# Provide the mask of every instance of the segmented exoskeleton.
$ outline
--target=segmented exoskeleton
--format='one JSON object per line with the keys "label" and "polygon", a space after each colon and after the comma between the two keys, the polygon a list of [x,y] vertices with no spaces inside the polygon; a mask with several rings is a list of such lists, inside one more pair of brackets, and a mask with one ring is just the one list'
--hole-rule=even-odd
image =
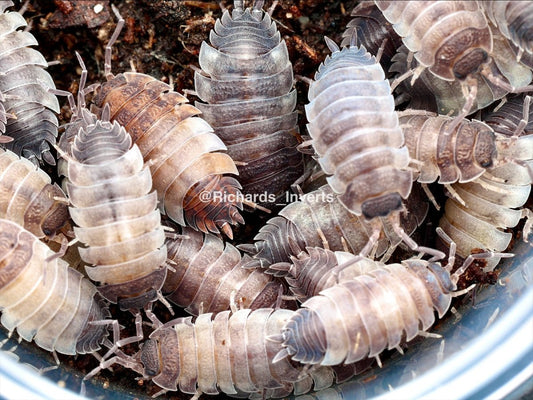
{"label": "segmented exoskeleton", "polygon": [[376,55],[385,71],[389,70],[390,63],[398,48],[402,45],[401,38],[397,35],[392,26],[384,17],[373,1],[361,1],[351,12],[352,18],[347,25],[347,29],[342,34],[343,39],[341,43],[341,47],[349,46],[355,37],[355,45],[362,46],[371,54]]}
{"label": "segmented exoskeleton", "polygon": [[224,244],[221,239],[211,234],[204,234],[185,227],[181,233],[187,238],[171,239],[167,241],[169,263],[173,264],[173,271],[169,269],[162,291],[166,298],[172,302],[182,307],[186,307],[186,311],[194,315],[211,312],[212,313],[229,310],[233,302],[243,308],[253,309],[278,306],[285,308],[289,305],[280,297],[288,292],[282,282],[258,269],[243,268],[250,260],[249,256],[242,256],[238,249],[228,243]]}
{"label": "segmented exoskeleton", "polygon": [[[344,207],[356,216],[362,216],[372,228],[367,243],[360,250],[361,255],[367,255],[377,241],[385,223],[390,225],[397,235],[413,249],[421,249],[400,227],[400,213],[404,208],[402,200],[408,198],[412,185],[412,172],[408,167],[410,160],[408,149],[404,145],[404,138],[400,128],[389,83],[385,78],[383,67],[362,47],[347,46],[341,50],[332,40],[326,38],[327,45],[332,52],[319,68],[309,88],[309,103],[305,107],[311,141],[323,171],[328,175],[327,182]],[[445,255],[430,249],[424,249],[439,258]]]}
{"label": "segmented exoskeleton", "polygon": [[256,310],[243,309],[234,313],[223,311],[214,316],[210,313],[199,315],[193,324],[190,317],[176,319],[158,327],[143,344],[141,351],[131,357],[121,354],[102,363],[91,375],[101,369],[106,368],[116,362],[135,370],[162,388],[163,392],[179,390],[191,394],[216,394],[222,392],[234,397],[247,398],[279,398],[287,396],[293,391],[295,395],[307,392],[313,388],[317,390],[331,385],[335,377],[334,368],[318,367],[304,370],[304,366],[287,359],[274,363],[273,358],[281,349],[281,344],[268,340],[269,336],[278,335],[285,323],[295,312],[290,310],[263,308]]}
{"label": "segmented exoskeleton", "polygon": [[456,284],[459,277],[470,262],[466,262],[451,276],[450,271],[453,265],[442,268],[440,264],[418,259],[411,259],[398,264],[389,264],[326,289],[319,294],[306,301],[285,324],[281,335],[273,339],[283,342],[284,349],[276,356],[275,360],[282,359],[289,355],[293,360],[307,364],[336,365],[343,363],[348,364],[366,357],[379,357],[380,353],[386,349],[398,348],[402,340],[409,341],[430,327],[435,321],[434,309],[442,317],[450,307],[451,299],[463,292],[456,292]]}
{"label": "segmented exoskeleton", "polygon": [[59,106],[56,96],[48,90],[55,89],[55,85],[50,75],[43,69],[49,65],[39,51],[29,47],[38,44],[35,38],[30,32],[17,30],[27,26],[25,19],[17,12],[6,12],[5,10],[14,4],[10,1],[0,1],[0,49],[0,91],[5,98],[4,105],[6,112],[16,117],[7,119],[6,135],[14,139],[4,145],[17,154],[29,159],[36,164],[42,160],[54,166],[56,161],[50,152],[50,145],[54,146],[56,142],[58,122],[55,114],[59,113]]}
{"label": "segmented exoskeleton", "polygon": [[50,177],[42,170],[38,168],[31,162],[25,158],[21,158],[11,151],[0,149],[0,218],[8,219],[19,224],[39,238],[45,237],[53,237],[63,226],[69,218],[66,196],[58,186],[51,183]]}
{"label": "segmented exoskeleton", "polygon": [[[297,255],[308,247],[320,247],[327,248],[333,251],[348,251],[354,253],[360,252],[368,242],[373,230],[372,225],[364,218],[349,212],[339,201],[328,185],[301,197],[299,201],[293,202],[282,209],[277,216],[269,220],[260,230],[254,239],[256,243],[236,246],[252,254],[254,259],[247,265],[266,267],[274,263],[290,261],[290,255]],[[402,227],[410,234],[422,223],[429,207],[417,189],[408,200],[407,206],[408,212],[400,215]],[[375,253],[379,256],[387,251],[391,253],[401,240],[385,218],[381,218],[384,236],[379,238],[376,245]]]}
{"label": "segmented exoskeleton", "polygon": [[235,164],[229,155],[222,152],[226,148],[222,141],[214,134],[210,125],[198,116],[200,110],[187,103],[187,99],[173,90],[171,86],[150,76],[135,72],[122,73],[115,76],[111,72],[111,47],[118,36],[124,21],[119,15],[119,23],[106,49],[105,73],[107,81],[99,87],[93,100],[96,107],[94,111],[99,114],[106,104],[110,109],[110,119],[124,126],[134,142],[139,148],[152,173],[153,185],[157,192],[160,208],[173,220],[182,225],[186,224],[201,231],[219,233],[219,229],[232,238],[231,224],[245,223],[238,210],[242,208],[242,197],[239,184],[236,179],[224,174],[238,174]]}
{"label": "segmented exoskeleton", "polygon": [[[457,246],[457,254],[464,259],[476,249],[488,251],[503,251],[507,249],[513,234],[504,230],[515,227],[523,216],[532,213],[529,209],[520,209],[526,202],[531,191],[533,163],[533,109],[530,105],[531,97],[520,96],[508,100],[499,110],[486,116],[484,120],[496,133],[499,163],[477,179],[467,184],[453,184],[453,189],[465,204],[461,204],[453,197],[446,201],[444,214],[438,225],[450,236]],[[486,270],[491,270],[499,263],[500,257],[493,257],[487,260]],[[526,239],[532,224],[531,219],[526,223],[524,239]]]}
{"label": "segmented exoskeleton", "polygon": [[109,314],[95,286],[78,272],[71,268],[31,233],[12,221],[0,219],[0,307],[2,311],[1,324],[11,332],[16,329],[20,337],[28,341],[34,340],[37,345],[44,349],[65,354],[90,353],[97,351],[107,335],[107,328],[103,325],[92,325],[91,322],[102,320]]}
{"label": "segmented exoskeleton", "polygon": [[291,291],[300,302],[303,302],[309,298],[319,294],[324,289],[331,287],[340,282],[346,281],[380,267],[384,264],[346,252],[329,250],[320,248],[313,247],[307,249],[296,256],[291,256],[291,263],[279,263],[269,266],[266,272],[278,276],[283,276],[289,285]]}
{"label": "segmented exoskeleton", "polygon": [[531,34],[533,30],[533,3],[526,1],[508,1],[504,0],[496,1],[492,1],[482,0],[480,3],[489,19],[496,25],[504,36],[512,41],[515,46],[519,49],[518,58],[521,59],[521,53],[526,52],[533,55],[533,38]]}
{"label": "segmented exoskeleton", "polygon": [[67,163],[66,170],[67,180],[66,187],[71,204],[70,213],[75,224],[74,231],[76,238],[88,247],[79,249],[81,258],[91,266],[86,266],[87,275],[93,280],[101,283],[98,289],[105,298],[114,303],[118,303],[121,309],[138,310],[156,299],[166,276],[166,264],[167,250],[164,244],[165,234],[161,224],[161,216],[157,207],[157,194],[152,189],[151,170],[144,164],[142,155],[137,145],[133,144],[130,135],[116,122],[109,122],[109,107],[104,107],[101,120],[86,109],[84,103],[86,71],[82,61],[83,68],[77,107],[72,96],[68,96],[73,112],[72,120],[67,126],[61,142]]}
{"label": "segmented exoskeleton", "polygon": [[[497,154],[494,131],[489,126],[480,121],[464,119],[457,125],[454,118],[418,110],[408,110],[400,113],[400,123],[411,158],[420,162],[414,167],[417,171],[416,180],[423,184],[431,183],[437,180],[440,184],[444,184],[453,195],[454,191],[449,185],[456,182],[464,183],[472,181],[482,175],[495,161]],[[448,129],[451,124],[456,124],[453,130]]]}
{"label": "segmented exoskeleton", "polygon": [[[376,5],[381,9],[385,17],[392,23],[395,30],[402,38],[403,42],[412,53],[420,65],[416,70],[408,71],[408,75],[414,75],[414,79],[426,68],[433,74],[441,79],[452,81],[458,80],[467,93],[463,107],[457,113],[456,124],[471,112],[474,101],[477,96],[477,81],[475,74],[480,73],[495,85],[508,92],[527,91],[531,90],[531,86],[526,86],[531,80],[531,75],[525,84],[521,77],[514,73],[504,75],[494,58],[497,53],[494,48],[493,33],[478,2],[466,1],[400,1],[396,2],[375,0]],[[503,64],[507,63],[516,64],[514,59],[501,59]]]}
{"label": "segmented exoskeleton", "polygon": [[199,102],[195,104],[202,112],[202,117],[214,127],[216,133],[228,147],[228,154],[235,160],[247,164],[239,167],[239,179],[245,194],[267,194],[276,197],[282,195],[303,172],[303,155],[297,151],[297,135],[296,91],[292,90],[293,82],[292,65],[288,57],[287,47],[270,16],[261,10],[264,1],[256,1],[251,8],[243,9],[243,1],[235,1],[232,13],[225,11],[221,19],[217,20],[214,29],[210,34],[211,46],[203,41],[198,59],[202,70],[195,73],[195,89],[199,98],[208,104]]}
{"label": "segmented exoskeleton", "polygon": [[[401,96],[410,98],[410,108],[423,109],[447,115],[458,115],[464,107],[465,99],[462,88],[463,84],[461,80],[448,81],[440,78],[426,69],[421,71],[418,79],[414,82],[407,80],[401,80],[401,76],[406,76],[411,71],[420,71],[418,61],[412,58],[406,46],[402,45],[394,57],[390,72],[396,72],[398,80],[392,84],[393,89],[399,82],[400,89],[396,90]],[[521,62],[516,62],[512,45],[493,25],[489,23],[493,46],[492,61],[489,65],[494,76],[504,77],[515,87],[525,87],[532,79],[532,65],[528,65],[529,58],[524,57]],[[470,109],[462,114],[469,114],[484,108],[507,94],[509,89],[498,85],[498,81],[494,81],[478,71],[470,72],[469,78],[476,88],[471,99]],[[397,99],[398,103],[403,99]]]}

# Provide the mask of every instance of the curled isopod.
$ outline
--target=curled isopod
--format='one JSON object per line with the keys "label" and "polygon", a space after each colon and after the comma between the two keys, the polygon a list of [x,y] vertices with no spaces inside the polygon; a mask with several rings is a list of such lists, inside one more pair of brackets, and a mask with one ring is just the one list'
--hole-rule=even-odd
{"label": "curled isopod", "polygon": [[[255,1],[253,7],[243,9],[243,1],[235,1],[232,13],[225,11],[222,17],[216,21],[214,29],[210,34],[210,45],[203,41],[198,59],[202,70],[195,73],[195,90],[202,101],[195,104],[202,112],[202,117],[214,127],[216,133],[226,144],[230,157],[246,165],[239,166],[239,181],[243,187],[243,193],[257,196],[266,194],[274,199],[280,197],[303,172],[303,158],[296,148],[298,144],[297,132],[296,92],[293,88],[293,72],[286,45],[270,15],[260,10],[264,1]],[[265,204],[270,203],[261,200],[258,196],[258,202]]]}
{"label": "curled isopod", "polygon": [[[384,15],[401,37],[403,42],[410,51],[414,53],[414,57],[419,64],[418,68],[408,71],[404,78],[413,74],[415,79],[426,68],[438,78],[449,81],[459,81],[466,93],[463,107],[459,110],[455,110],[458,117],[456,123],[471,112],[478,89],[476,74],[480,74],[486,78],[494,85],[508,92],[527,91],[531,90],[531,86],[527,86],[531,80],[531,71],[525,70],[526,75],[529,75],[529,80],[514,72],[504,74],[502,65],[512,68],[518,64],[512,59],[498,56],[499,51],[494,44],[494,34],[478,2],[466,1],[400,1],[396,2],[375,0],[376,5],[381,9]],[[501,63],[495,62],[496,57]]]}
{"label": "curled isopod", "polygon": [[78,272],[71,268],[31,233],[12,221],[0,219],[0,309],[2,310],[1,323],[10,332],[16,329],[20,337],[28,341],[34,341],[40,347],[47,350],[72,355],[79,353],[93,353],[99,349],[107,335],[107,328],[103,325],[94,325],[90,322],[104,320],[109,314],[95,286]]}
{"label": "curled isopod", "polygon": [[306,301],[302,305],[285,324],[282,333],[277,339],[283,342],[284,349],[276,356],[275,360],[282,359],[288,356],[293,360],[308,364],[330,365],[349,364],[367,357],[378,357],[382,351],[399,347],[403,340],[409,341],[430,327],[435,321],[434,309],[441,319],[450,306],[451,298],[464,292],[456,290],[456,284],[459,277],[472,260],[467,261],[451,276],[450,271],[453,265],[442,268],[440,264],[418,259],[411,259],[398,264],[388,264],[328,288]]}
{"label": "curled isopod", "polygon": [[65,224],[69,218],[66,196],[58,186],[51,183],[51,178],[42,170],[25,158],[21,158],[11,151],[0,149],[0,218],[4,218],[19,224],[39,238],[45,237],[53,237]]}
{"label": "curled isopod", "polygon": [[334,252],[330,250],[319,248],[308,248],[296,256],[291,256],[291,263],[279,263],[269,266],[266,272],[278,276],[283,276],[289,285],[291,292],[294,294],[298,301],[303,302],[312,297],[319,294],[324,289],[331,287],[340,282],[346,281],[380,267],[385,264],[378,263],[365,257],[356,256],[350,253],[339,251]]}
{"label": "curled isopod", "polygon": [[156,189],[161,210],[177,223],[190,226],[203,232],[219,233],[220,228],[227,236],[232,237],[231,225],[245,222],[239,213],[243,198],[240,192],[240,185],[235,178],[225,174],[239,174],[231,157],[222,151],[227,150],[224,144],[214,133],[210,125],[204,120],[198,117],[199,110],[188,103],[184,96],[172,90],[171,86],[148,75],[135,72],[122,73],[115,76],[111,72],[111,47],[118,36],[124,21],[118,14],[119,22],[115,31],[106,48],[105,74],[108,80],[99,87],[93,100],[95,113],[100,114],[106,105],[110,108],[110,121],[115,121],[124,126],[134,142],[139,148],[151,171],[153,184]]}
{"label": "curled isopod", "polygon": [[49,89],[55,89],[55,85],[51,77],[45,69],[49,65],[40,52],[30,47],[38,44],[34,36],[30,32],[18,30],[27,26],[26,21],[20,13],[5,11],[14,4],[10,1],[1,1],[0,6],[0,45],[2,49],[0,56],[0,91],[5,99],[4,103],[5,111],[16,117],[7,119],[6,135],[14,139],[4,145],[17,154],[29,159],[36,164],[42,160],[51,165],[55,165],[55,160],[50,151],[50,147],[55,145],[58,132],[58,121],[56,115],[59,111],[59,104],[56,97]]}
{"label": "curled isopod", "polygon": [[[333,251],[348,251],[352,253],[359,253],[368,242],[373,230],[372,225],[364,218],[351,213],[342,205],[329,186],[325,185],[321,188],[302,196],[299,201],[292,202],[281,210],[277,216],[272,218],[263,226],[255,237],[253,244],[245,244],[236,246],[252,254],[253,259],[247,266],[258,266],[267,267],[274,263],[290,261],[290,255],[295,256],[309,247],[318,247],[327,248]],[[407,213],[400,215],[402,227],[410,234],[422,223],[428,210],[428,205],[417,188],[412,194],[406,203]],[[376,243],[375,254],[381,256],[386,252],[390,255],[401,240],[386,218],[381,218],[383,233]]]}
{"label": "curled isopod", "polygon": [[119,355],[102,363],[90,375],[117,362],[138,372],[162,388],[162,392],[179,390],[184,393],[199,395],[224,393],[233,397],[246,398],[281,398],[287,396],[292,392],[296,395],[313,390],[319,390],[330,386],[335,379],[334,369],[326,367],[317,367],[305,370],[303,365],[287,359],[274,363],[273,358],[281,349],[281,344],[270,340],[268,336],[279,335],[283,326],[295,312],[290,310],[262,308],[256,310],[242,309],[234,313],[223,311],[214,316],[210,313],[198,315],[193,324],[190,317],[176,319],[158,327],[142,345],[141,351],[133,356]]}
{"label": "curled isopod", "polygon": [[194,315],[202,313],[216,313],[222,311],[229,310],[233,303],[242,308],[254,309],[279,306],[286,308],[295,305],[281,298],[287,291],[282,281],[257,269],[242,268],[251,260],[249,256],[242,256],[238,249],[228,243],[224,244],[222,240],[211,234],[204,234],[185,227],[181,233],[187,238],[167,239],[168,259],[173,266],[168,272],[162,291],[163,295],[172,302],[182,307],[186,307],[186,311]]}
{"label": "curled isopod", "polygon": [[[531,191],[533,163],[533,109],[530,96],[519,96],[510,99],[498,110],[487,115],[484,120],[495,132],[499,163],[475,180],[466,184],[457,183],[452,185],[452,189],[464,201],[463,205],[455,198],[451,198],[446,201],[444,214],[440,221],[439,225],[457,245],[457,254],[464,259],[479,248],[485,251],[505,251],[512,240],[512,233],[505,230],[515,227],[523,216],[530,216],[525,226],[525,241],[531,228],[531,210],[522,208],[527,201]],[[492,270],[498,263],[501,257],[493,257],[487,260],[486,270]]]}
{"label": "curled isopod", "polygon": [[[166,258],[165,233],[161,224],[161,216],[157,206],[157,194],[152,189],[151,170],[144,164],[142,155],[137,145],[133,144],[130,135],[116,122],[98,118],[84,106],[84,86],[86,71],[82,62],[83,68],[78,105],[74,104],[73,96],[69,96],[74,116],[64,132],[66,139],[63,143],[65,152],[67,181],[66,188],[71,205],[70,214],[75,224],[74,231],[76,238],[87,246],[78,249],[82,260],[88,264],[85,269],[89,278],[100,283],[98,289],[105,298],[114,303],[118,303],[121,309],[138,310],[158,298],[166,275]],[[109,115],[109,109],[105,106],[104,117]]]}

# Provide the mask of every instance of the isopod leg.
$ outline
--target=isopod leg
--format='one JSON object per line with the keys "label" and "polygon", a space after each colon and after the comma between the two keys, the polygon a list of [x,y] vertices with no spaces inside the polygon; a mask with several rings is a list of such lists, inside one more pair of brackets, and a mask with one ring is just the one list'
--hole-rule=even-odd
{"label": "isopod leg", "polygon": [[112,3],[111,7],[118,21],[114,31],[110,39],[105,48],[104,74],[107,80],[113,79],[113,75],[111,72],[112,50],[113,45],[116,41],[123,27],[125,22],[123,18],[120,14],[118,8]]}
{"label": "isopod leg", "polygon": [[431,255],[433,257],[428,261],[437,261],[445,258],[445,254],[438,250],[423,246],[420,246],[411,238],[407,234],[400,225],[398,218],[395,217],[395,213],[391,213],[387,218],[393,218],[392,225],[394,230],[398,236],[402,238],[402,241],[408,245],[413,251],[417,251]]}
{"label": "isopod leg", "polygon": [[460,112],[446,128],[443,135],[450,135],[470,112],[474,104],[474,102],[477,97],[478,90],[478,86],[477,79],[471,76],[468,76],[465,81],[462,85],[462,89],[464,90],[464,95],[466,100],[464,105]]}

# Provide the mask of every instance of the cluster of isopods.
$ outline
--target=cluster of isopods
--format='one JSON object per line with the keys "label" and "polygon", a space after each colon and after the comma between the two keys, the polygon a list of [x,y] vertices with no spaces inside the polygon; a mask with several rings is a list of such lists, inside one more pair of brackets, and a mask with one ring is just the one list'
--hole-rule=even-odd
{"label": "cluster of isopods", "polygon": [[[117,7],[112,5],[118,24],[105,49],[104,80],[87,84],[88,70],[78,54],[81,73],[77,94],[57,89],[23,16],[7,1],[0,2],[0,144],[0,321],[5,330],[54,353],[96,355],[100,364],[85,376],[86,380],[117,363],[152,381],[162,393],[176,390],[197,396],[223,393],[236,397],[278,398],[326,388],[368,368],[385,350],[398,349],[425,332],[450,309],[452,299],[471,289],[458,290],[458,280],[470,267],[492,272],[510,247],[514,229],[527,216],[520,233],[527,242],[533,221],[527,205],[533,178],[533,66],[531,3],[518,1],[364,1],[356,5],[340,45],[325,37],[330,52],[313,78],[300,78],[309,84],[305,114],[308,132],[299,133],[293,70],[287,47],[262,0],[248,4],[238,0],[216,22],[207,42],[202,42],[194,77],[196,101],[194,106],[172,86],[152,76],[134,71],[115,74],[111,66],[113,48],[125,23]],[[231,240],[250,214],[270,211],[274,214],[249,237]],[[430,208],[441,219],[427,241],[418,236]],[[67,99],[72,117],[58,126],[59,98]],[[274,205],[294,190],[298,198],[278,211]],[[46,166],[60,178],[55,183],[40,166]],[[171,318],[178,307],[193,316]],[[441,191],[449,196],[441,210]]]}

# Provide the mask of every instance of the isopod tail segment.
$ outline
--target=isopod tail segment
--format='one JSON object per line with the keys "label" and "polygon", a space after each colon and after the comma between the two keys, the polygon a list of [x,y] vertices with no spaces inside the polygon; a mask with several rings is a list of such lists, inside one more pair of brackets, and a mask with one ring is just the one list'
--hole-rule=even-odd
{"label": "isopod tail segment", "polygon": [[111,74],[112,46],[117,39],[123,26],[124,22],[116,6],[111,6],[119,22],[105,49],[105,74],[107,80],[97,90],[90,109],[99,115],[108,104],[110,120],[118,123],[124,127],[140,150],[144,160],[150,167],[154,189],[156,188],[160,210],[181,225],[188,225],[203,232],[223,233],[232,238],[232,225],[245,223],[239,212],[242,208],[243,200],[240,183],[231,175],[238,175],[237,167],[229,155],[223,151],[228,150],[221,140],[215,135],[211,126],[199,117],[200,110],[189,104],[186,98],[173,90],[171,86],[148,75],[134,72],[127,72],[116,75]]}

